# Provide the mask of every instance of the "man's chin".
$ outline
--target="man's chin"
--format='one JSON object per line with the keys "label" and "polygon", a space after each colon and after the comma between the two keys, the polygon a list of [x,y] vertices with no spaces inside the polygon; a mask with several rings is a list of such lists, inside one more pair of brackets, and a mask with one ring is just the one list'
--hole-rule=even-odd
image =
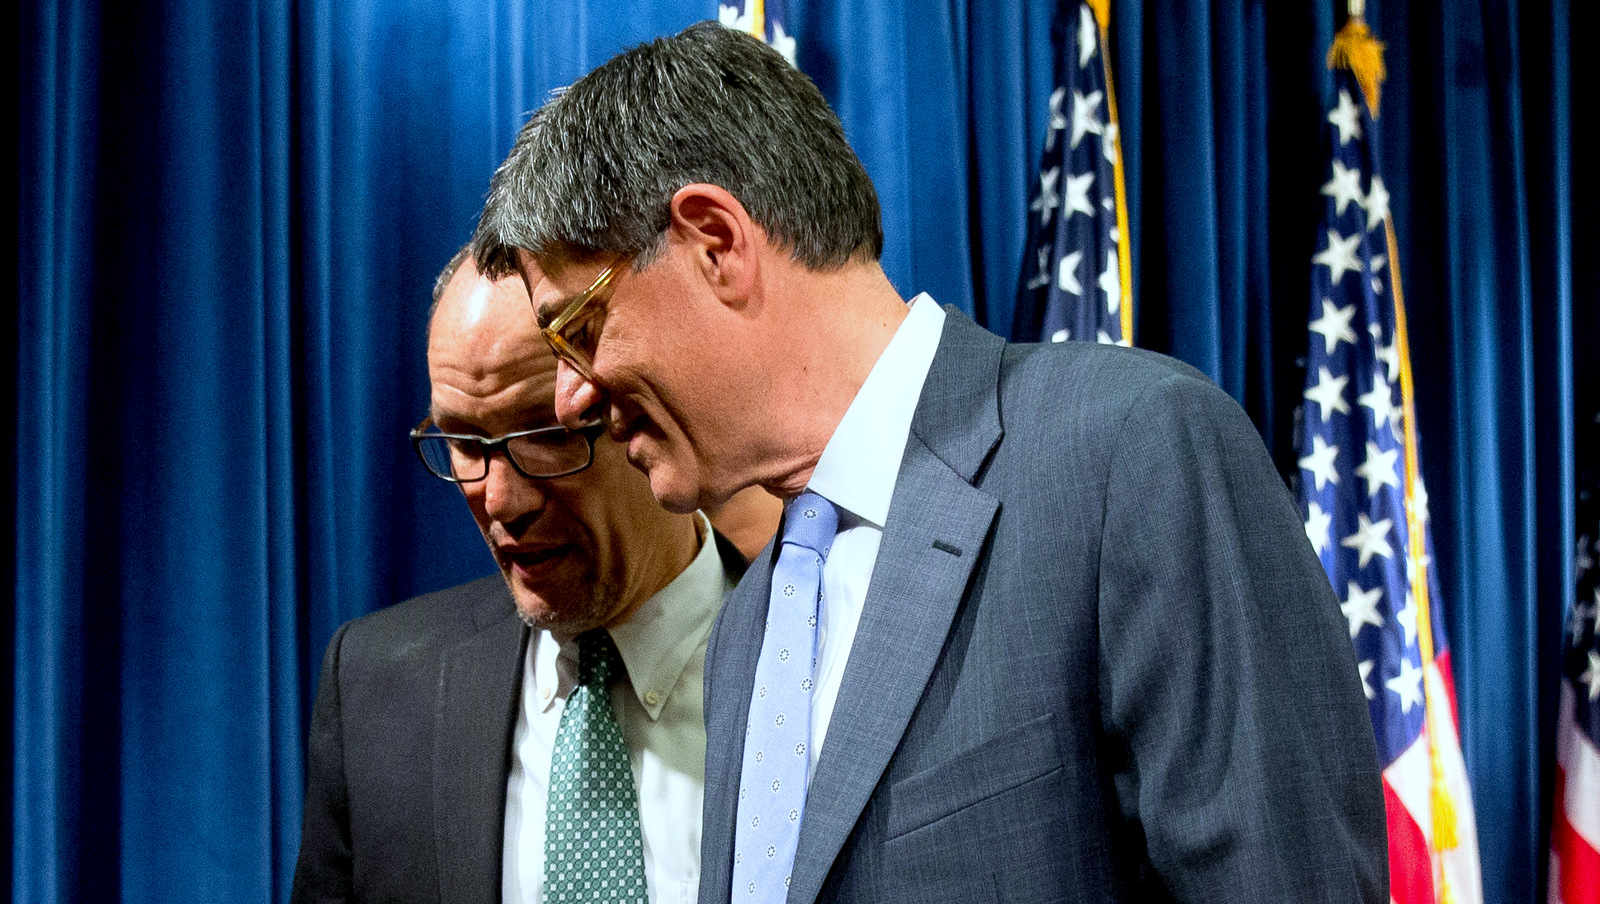
{"label": "man's chin", "polygon": [[663,473],[666,469],[657,467],[649,472],[651,492],[658,504],[668,511],[677,514],[691,514],[700,507],[700,498],[698,487],[684,485],[685,482],[673,480],[669,474]]}
{"label": "man's chin", "polygon": [[546,630],[560,637],[573,637],[591,629],[605,626],[612,617],[619,594],[608,584],[599,583],[590,574],[579,580],[565,582],[560,586],[542,587],[537,590],[519,579],[514,569],[503,573],[509,587],[518,616],[524,623],[537,630]]}
{"label": "man's chin", "polygon": [[602,626],[603,620],[591,612],[577,613],[553,610],[543,599],[530,599],[514,590],[513,595],[518,616],[525,624],[534,629],[549,631],[559,637],[574,637],[590,629]]}

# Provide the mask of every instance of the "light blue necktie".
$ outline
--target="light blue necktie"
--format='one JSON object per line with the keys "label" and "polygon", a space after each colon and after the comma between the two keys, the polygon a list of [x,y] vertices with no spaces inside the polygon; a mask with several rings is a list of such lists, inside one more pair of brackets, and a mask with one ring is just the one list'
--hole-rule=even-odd
{"label": "light blue necktie", "polygon": [[780,903],[786,898],[805,803],[809,765],[810,719],[822,567],[837,530],[837,512],[832,504],[815,493],[805,493],[786,506],[781,549],[773,573],[766,629],[757,665],[745,740],[737,814],[732,892],[732,904]]}

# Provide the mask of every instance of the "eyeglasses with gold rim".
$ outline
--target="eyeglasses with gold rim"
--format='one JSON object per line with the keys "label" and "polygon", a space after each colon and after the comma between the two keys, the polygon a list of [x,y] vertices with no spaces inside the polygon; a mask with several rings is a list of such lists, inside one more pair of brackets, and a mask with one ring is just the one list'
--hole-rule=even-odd
{"label": "eyeglasses with gold rim", "polygon": [[[558,358],[566,362],[590,382],[598,382],[589,353],[572,342],[563,331],[585,313],[585,309],[613,280],[618,271],[629,260],[625,258],[611,264],[601,271],[590,286],[573,299],[562,311],[547,323],[540,326],[541,335]],[[536,319],[542,319],[536,306]]]}

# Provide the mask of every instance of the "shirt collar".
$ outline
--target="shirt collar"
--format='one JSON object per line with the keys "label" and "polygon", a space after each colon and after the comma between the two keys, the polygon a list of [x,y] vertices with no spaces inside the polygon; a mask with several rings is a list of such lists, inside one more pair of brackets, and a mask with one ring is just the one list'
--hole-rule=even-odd
{"label": "shirt collar", "polygon": [[[699,552],[684,571],[647,601],[623,624],[609,630],[622,658],[636,697],[653,722],[657,719],[693,655],[698,651],[731,584],[724,569],[709,521],[698,511],[695,515],[701,543]],[[577,678],[577,639],[559,640],[548,631],[540,631],[535,639],[534,669],[541,710],[549,710],[562,689],[570,690]]]}
{"label": "shirt collar", "polygon": [[825,448],[807,486],[841,508],[880,528],[885,524],[912,418],[941,336],[946,313],[925,292],[912,299],[909,312],[868,375]]}
{"label": "shirt collar", "polygon": [[[656,720],[687,666],[706,638],[725,595],[733,586],[727,577],[710,523],[702,513],[695,513],[701,543],[700,550],[687,568],[634,612],[628,621],[610,630],[639,701],[652,720]],[[697,686],[686,691],[700,694]]]}

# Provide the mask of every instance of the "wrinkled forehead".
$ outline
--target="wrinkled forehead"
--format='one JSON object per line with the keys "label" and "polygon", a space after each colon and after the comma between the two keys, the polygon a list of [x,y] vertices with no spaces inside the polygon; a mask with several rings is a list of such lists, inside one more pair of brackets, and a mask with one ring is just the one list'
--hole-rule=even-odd
{"label": "wrinkled forehead", "polygon": [[490,347],[508,347],[526,344],[542,345],[529,301],[527,289],[519,276],[513,275],[497,280],[491,280],[463,265],[440,296],[430,328],[430,357],[439,346],[447,350],[453,345],[466,344],[483,351]]}
{"label": "wrinkled forehead", "polygon": [[436,406],[482,408],[553,407],[555,359],[538,331],[522,280],[516,276],[492,281],[469,271],[455,277],[441,296],[429,334],[428,367]]}

